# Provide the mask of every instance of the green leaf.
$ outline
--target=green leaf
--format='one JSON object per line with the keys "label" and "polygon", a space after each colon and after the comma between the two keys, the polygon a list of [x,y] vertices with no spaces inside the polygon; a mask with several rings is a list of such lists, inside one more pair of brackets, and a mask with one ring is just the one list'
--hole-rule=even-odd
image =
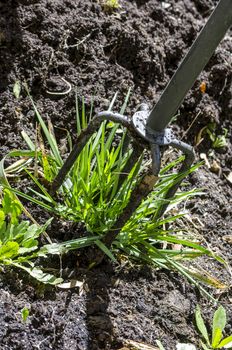
{"label": "green leaf", "polygon": [[5,214],[3,210],[0,210],[0,225],[1,227],[2,223],[4,223],[5,218]]}
{"label": "green leaf", "polygon": [[30,149],[30,150],[35,151],[35,146],[34,144],[26,132],[23,130],[21,133],[22,136],[24,140],[27,144]]}
{"label": "green leaf", "polygon": [[228,349],[226,348],[232,348],[232,335],[231,335],[227,337],[222,340],[218,346],[219,349],[224,347],[224,348]]}
{"label": "green leaf", "polygon": [[16,262],[12,262],[12,266],[13,265],[21,269],[22,269],[28,273],[34,278],[38,281],[42,283],[47,284],[56,285],[62,282],[63,280],[62,278],[58,278],[51,274],[43,272],[40,268],[32,266],[33,267],[27,267],[22,264]]}
{"label": "green leaf", "polygon": [[208,332],[203,319],[201,315],[201,311],[199,305],[196,307],[195,316],[196,324],[198,329],[207,343],[208,346],[210,346],[209,335],[208,337]]}
{"label": "green leaf", "polygon": [[13,242],[9,241],[4,245],[0,247],[0,260],[2,260],[4,264],[4,260],[6,259],[10,259],[18,254],[19,248],[19,246],[17,242]]}
{"label": "green leaf", "polygon": [[24,307],[21,311],[22,321],[25,322],[26,322],[29,315],[29,309],[26,307]]}
{"label": "green leaf", "polygon": [[4,197],[2,201],[2,206],[5,213],[10,215],[12,225],[13,224],[17,224],[18,222],[18,218],[22,211],[22,207],[20,203],[15,197],[13,193],[8,189],[5,188],[4,191]]}
{"label": "green leaf", "polygon": [[62,254],[68,251],[73,250],[91,245],[93,243],[98,239],[99,239],[99,236],[95,236],[91,237],[85,237],[67,241],[60,243],[56,243],[48,244],[43,246],[38,253],[38,255],[42,255],[51,254],[51,255]]}
{"label": "green leaf", "polygon": [[29,90],[27,86],[25,86],[26,89],[29,97],[31,101],[35,114],[42,128],[48,142],[51,148],[53,154],[57,162],[60,166],[63,164],[63,161],[61,157],[57,143],[55,138],[49,130],[39,112],[31,96],[30,95]]}
{"label": "green leaf", "polygon": [[[221,306],[215,311],[214,315],[213,320],[212,341],[212,344],[214,344],[214,347],[218,345],[221,339],[223,330],[224,330],[226,323],[226,312],[223,306]],[[220,331],[221,336],[219,339],[219,329]]]}
{"label": "green leaf", "polygon": [[43,272],[40,268],[35,267],[31,269],[27,269],[27,272],[33,277],[39,281],[45,284],[49,284],[54,285],[61,283],[63,280],[62,278],[58,278],[51,274]]}
{"label": "green leaf", "polygon": [[201,346],[203,349],[204,350],[211,350],[211,348],[208,348],[201,340]]}
{"label": "green leaf", "polygon": [[13,92],[14,96],[18,99],[20,96],[21,89],[21,85],[19,80],[17,80],[14,85],[13,88]]}
{"label": "green leaf", "polygon": [[214,349],[218,348],[218,344],[219,344],[222,338],[222,332],[220,328],[217,328],[214,330],[214,334],[211,346],[212,346],[213,350]]}
{"label": "green leaf", "polygon": [[105,254],[114,262],[116,263],[117,261],[113,254],[112,253],[107,247],[104,243],[99,240],[96,240],[95,243],[104,253]]}

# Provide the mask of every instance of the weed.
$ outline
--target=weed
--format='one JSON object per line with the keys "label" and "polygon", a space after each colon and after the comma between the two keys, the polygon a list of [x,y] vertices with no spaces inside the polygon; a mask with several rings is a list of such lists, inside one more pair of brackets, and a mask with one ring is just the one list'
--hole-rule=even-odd
{"label": "weed", "polygon": [[4,266],[14,266],[22,269],[41,282],[51,284],[58,284],[61,280],[56,278],[52,275],[43,273],[41,269],[35,266],[32,259],[38,256],[38,237],[45,231],[51,220],[48,220],[45,225],[41,226],[36,225],[24,220],[18,220],[22,211],[22,206],[9,189],[4,189],[0,199],[0,265]]}
{"label": "weed", "polygon": [[198,330],[204,340],[199,343],[201,343],[201,347],[205,350],[218,349],[231,349],[232,347],[232,335],[229,336],[225,338],[223,338],[223,331],[225,327],[227,322],[226,315],[226,311],[223,306],[219,306],[219,307],[215,312],[213,317],[212,328],[212,334],[211,341],[206,327],[206,326],[202,317],[200,308],[201,307],[197,306],[195,314],[196,323]]}
{"label": "weed", "polygon": [[[12,190],[16,194],[67,220],[80,221],[84,223],[89,235],[80,239],[67,242],[48,244],[39,251],[48,254],[59,254],[68,250],[94,244],[116,262],[115,254],[119,259],[129,255],[131,259],[164,268],[177,270],[210,296],[198,283],[196,279],[220,288],[225,286],[209,275],[204,275],[199,271],[186,266],[181,262],[205,254],[213,256],[221,262],[224,262],[219,257],[215,257],[210,251],[202,246],[183,229],[174,231],[173,224],[183,218],[183,212],[173,216],[172,210],[177,204],[193,196],[201,194],[201,191],[193,190],[184,192],[180,191],[172,198],[164,218],[156,220],[156,214],[165,201],[165,195],[173,184],[197,169],[198,165],[194,166],[188,171],[180,175],[174,171],[183,158],[179,158],[165,166],[160,173],[159,180],[151,194],[145,199],[124,226],[116,228],[119,232],[112,245],[111,251],[104,243],[103,238],[114,226],[130,199],[132,191],[140,180],[144,170],[149,166],[149,161],[144,161],[142,156],[128,173],[127,166],[133,153],[131,147],[125,147],[126,141],[126,131],[120,125],[110,122],[103,122],[98,130],[86,144],[62,185],[57,195],[52,196],[44,184],[52,181],[57,174],[63,163],[58,144],[52,129],[52,125],[47,126],[38,111],[31,98],[35,113],[44,134],[46,143],[42,140],[34,143],[24,131],[23,136],[30,150],[10,152],[9,156],[25,156],[23,168],[37,186],[38,190],[30,189],[33,196],[17,190]],[[87,126],[88,122],[92,117],[92,107],[88,118],[86,113],[84,99],[80,110],[76,96],[76,123],[78,136]],[[14,171],[22,172],[22,163],[15,163]],[[40,176],[41,182],[32,170],[32,161],[35,165]],[[119,113],[123,114],[129,97],[129,93]],[[123,135],[115,146],[114,140],[117,135]],[[116,98],[116,94],[109,108],[111,110]],[[37,144],[41,145],[39,149],[35,149]]]}
{"label": "weed", "polygon": [[212,148],[216,149],[221,148],[223,148],[227,146],[227,142],[226,138],[228,133],[228,130],[225,128],[223,128],[223,134],[221,135],[217,135],[216,132],[216,123],[212,122],[213,123],[210,123],[200,130],[200,132],[197,137],[197,144],[199,144],[202,140],[203,139],[202,136],[203,134],[207,134],[209,137],[212,143]]}
{"label": "weed", "polygon": [[118,0],[100,0],[100,4],[102,5],[104,11],[106,12],[110,12],[110,13],[115,11],[116,10],[120,8],[120,5]]}
{"label": "weed", "polygon": [[28,308],[26,307],[24,307],[21,311],[21,317],[23,322],[25,323],[27,320],[30,312]]}

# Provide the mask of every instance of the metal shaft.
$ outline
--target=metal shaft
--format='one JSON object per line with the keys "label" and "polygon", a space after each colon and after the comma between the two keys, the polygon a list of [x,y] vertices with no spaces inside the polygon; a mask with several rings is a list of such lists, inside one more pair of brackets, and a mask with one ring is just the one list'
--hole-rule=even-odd
{"label": "metal shaft", "polygon": [[205,25],[192,45],[189,51],[186,55],[161,96],[158,102],[148,117],[147,126],[153,130],[158,131],[162,131],[167,126],[171,119],[175,114],[184,98],[193,85],[198,76],[207,63],[227,31],[232,24],[232,0],[220,0],[218,4]]}

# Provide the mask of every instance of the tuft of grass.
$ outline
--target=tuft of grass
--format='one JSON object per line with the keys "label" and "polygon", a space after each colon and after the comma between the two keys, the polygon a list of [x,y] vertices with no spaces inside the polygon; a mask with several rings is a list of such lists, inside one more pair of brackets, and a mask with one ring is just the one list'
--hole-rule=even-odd
{"label": "tuft of grass", "polygon": [[[158,267],[176,270],[197,286],[206,294],[210,296],[203,287],[199,285],[199,281],[220,288],[226,287],[210,275],[205,276],[199,271],[191,269],[185,262],[202,255],[212,256],[223,263],[222,259],[216,256],[194,239],[190,235],[185,229],[177,230],[174,225],[176,221],[180,221],[184,213],[173,214],[172,209],[192,196],[201,195],[201,191],[194,189],[186,191],[180,191],[171,199],[164,218],[156,219],[156,214],[165,201],[165,195],[171,186],[197,169],[199,165],[195,165],[184,173],[178,174],[176,170],[183,158],[181,157],[169,163],[161,170],[158,182],[151,193],[141,204],[126,223],[114,241],[110,250],[103,242],[104,236],[114,225],[129,201],[131,194],[137,183],[150,164],[141,156],[129,173],[124,174],[125,170],[132,154],[132,146],[125,147],[127,140],[127,131],[121,125],[104,121],[97,132],[90,138],[55,196],[50,196],[48,184],[52,182],[64,162],[59,151],[59,145],[52,130],[52,126],[45,123],[33,101],[30,97],[38,121],[42,129],[44,138],[37,142],[32,141],[24,131],[22,135],[28,146],[28,150],[10,152],[9,156],[13,157],[18,156],[24,157],[7,171],[22,173],[23,169],[37,187],[37,190],[29,188],[30,194],[13,189],[14,193],[65,219],[84,223],[89,234],[78,241],[48,244],[40,250],[46,254],[58,254],[62,252],[94,244],[106,254],[114,262],[122,256],[132,259],[140,263],[146,263]],[[80,107],[76,95],[76,116],[77,136],[81,133],[87,126],[92,117],[93,107],[88,116],[86,112],[84,98]],[[129,97],[129,92],[119,113],[124,113]],[[118,95],[116,94],[109,107],[111,111]]]}

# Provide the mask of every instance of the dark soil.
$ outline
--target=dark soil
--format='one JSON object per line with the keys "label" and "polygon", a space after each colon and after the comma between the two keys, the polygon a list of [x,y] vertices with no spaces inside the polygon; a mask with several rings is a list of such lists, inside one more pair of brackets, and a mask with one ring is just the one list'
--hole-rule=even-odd
{"label": "dark soil", "polygon": [[[35,126],[34,114],[24,89],[19,99],[14,98],[13,87],[16,81],[27,82],[34,100],[43,116],[48,116],[56,127],[68,129],[75,140],[75,113],[74,92],[76,86],[79,98],[83,96],[88,106],[93,95],[96,112],[107,107],[115,92],[119,90],[119,105],[130,87],[134,90],[126,113],[131,116],[140,103],[146,101],[151,107],[155,102],[217,2],[213,0],[170,0],[163,2],[156,0],[121,1],[121,8],[113,13],[104,12],[99,0],[52,0],[10,0],[0,2],[0,142],[1,158],[14,148],[23,148],[20,133],[24,128],[31,135]],[[127,339],[133,340],[156,346],[155,340],[159,338],[167,349],[175,349],[177,342],[199,343],[193,323],[195,306],[199,303],[208,320],[216,308],[181,277],[175,273],[160,271],[153,271],[148,268],[112,267],[106,262],[93,271],[87,271],[82,267],[71,272],[73,277],[86,280],[84,291],[80,293],[77,289],[63,291],[50,287],[42,290],[18,271],[7,270],[0,275],[1,290],[0,301],[0,350],[25,349],[70,349],[121,349]],[[195,229],[215,252],[220,253],[231,264],[231,241],[225,238],[231,234],[231,184],[227,179],[232,167],[231,81],[232,77],[231,62],[232,36],[227,34],[185,100],[173,128],[183,140],[194,145],[198,156],[202,153],[207,155],[211,169],[204,165],[190,179],[192,186],[206,188],[205,196],[189,202]],[[196,139],[201,129],[211,122],[216,122],[216,135],[222,134],[224,128],[228,129],[227,146],[216,151],[206,134],[200,144],[196,146]],[[227,335],[232,332],[232,303],[231,288],[222,293],[211,289],[212,295],[219,298],[228,311]],[[207,258],[201,262],[203,268],[230,284],[231,275]],[[27,323],[21,321],[21,309],[26,306],[31,310]],[[65,95],[51,95],[46,91],[61,92],[67,91],[67,85],[62,78],[72,85],[72,91]],[[56,233],[59,240],[66,230],[56,225]],[[206,93],[201,92],[200,84],[206,82]],[[64,139],[67,133],[57,128],[60,137]],[[36,219],[41,220],[40,214],[34,209]],[[67,263],[68,269],[73,266]]]}

